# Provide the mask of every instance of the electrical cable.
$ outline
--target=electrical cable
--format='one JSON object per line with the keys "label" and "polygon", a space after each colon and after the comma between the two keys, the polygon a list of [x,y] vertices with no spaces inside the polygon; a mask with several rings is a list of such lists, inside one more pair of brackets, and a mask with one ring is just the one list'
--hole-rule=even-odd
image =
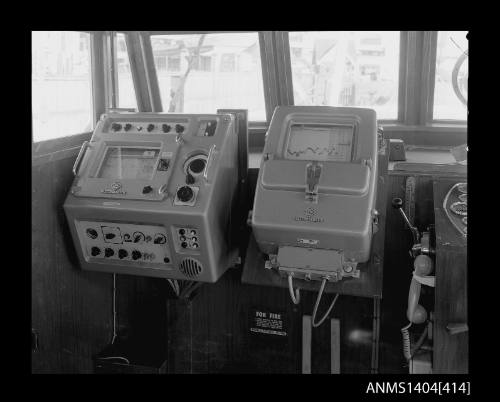
{"label": "electrical cable", "polygon": [[319,327],[326,319],[329,315],[335,304],[339,296],[338,292],[335,297],[327,311],[318,323],[315,322],[315,318],[317,313],[317,311],[327,280],[327,278],[324,278],[321,285],[315,305],[313,311],[312,320],[312,326],[315,327]]}
{"label": "electrical cable", "polygon": [[127,363],[125,364],[130,364],[130,362],[127,358],[119,356],[108,356],[104,357],[100,357],[97,359],[101,360],[118,359],[123,360]]}
{"label": "electrical cable", "polygon": [[189,295],[196,285],[198,283],[193,281],[188,281],[187,285],[183,288],[180,294],[179,298],[187,298],[187,295]]}
{"label": "electrical cable", "polygon": [[196,282],[193,286],[191,286],[187,292],[186,292],[184,296],[185,298],[189,298],[194,291],[200,287],[204,283],[200,282]]}
{"label": "electrical cable", "polygon": [[295,305],[298,305],[300,302],[300,288],[297,288],[294,293],[293,284],[293,278],[291,274],[288,274],[288,282],[289,292],[292,300]]}
{"label": "electrical cable", "polygon": [[113,290],[112,294],[113,322],[113,336],[110,344],[114,344],[115,341],[117,337],[116,324],[116,318],[117,314],[116,307],[116,274],[113,274]]}
{"label": "electrical cable", "polygon": [[179,297],[179,288],[176,280],[167,279],[169,283],[177,297]]}
{"label": "electrical cable", "polygon": [[411,347],[411,341],[409,332],[409,328],[410,328],[412,324],[411,322],[406,326],[400,329],[403,335],[403,353],[407,361],[409,361],[413,358],[415,354],[420,348],[425,340],[428,333],[429,323],[428,321],[424,330],[420,336],[413,349],[413,351]]}

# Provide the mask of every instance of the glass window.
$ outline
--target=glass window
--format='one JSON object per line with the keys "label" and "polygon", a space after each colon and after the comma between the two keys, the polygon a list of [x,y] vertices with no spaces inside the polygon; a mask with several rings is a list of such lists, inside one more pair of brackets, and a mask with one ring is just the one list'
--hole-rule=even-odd
{"label": "glass window", "polygon": [[125,146],[113,146],[107,148],[104,158],[97,177],[101,178],[120,179],[141,179],[150,180],[153,176],[160,150],[157,148],[136,148]]}
{"label": "glass window", "polygon": [[295,105],[359,106],[375,109],[378,119],[397,119],[398,110],[399,62],[400,32],[394,31],[323,31],[321,32],[293,32],[289,34],[293,89]]}
{"label": "glass window", "polygon": [[126,43],[125,34],[121,33],[117,33],[116,38],[116,62],[118,74],[117,75],[118,86],[117,95],[117,107],[122,108],[132,108],[137,109],[137,103],[134,86],[131,73],[129,57]]}
{"label": "glass window", "polygon": [[33,141],[37,142],[92,131],[93,127],[93,112],[91,78],[90,34],[77,32],[63,31],[32,31],[32,117]]}
{"label": "glass window", "polygon": [[[258,33],[226,33],[221,34],[152,35],[151,39],[164,112],[207,113],[215,113],[218,108],[228,108],[249,109],[249,120],[265,122],[266,116]],[[162,69],[162,64],[157,62],[160,57],[167,58],[167,69]]]}
{"label": "glass window", "polygon": [[173,57],[169,56],[168,59],[168,71],[175,72],[179,72],[180,70],[180,57]]}
{"label": "glass window", "polygon": [[434,94],[434,100],[433,117],[435,120],[442,119],[467,120],[467,92],[468,70],[468,42],[466,36],[467,32],[463,31],[439,31],[437,41],[436,68]]}
{"label": "glass window", "polygon": [[236,69],[236,55],[234,54],[222,54],[221,57],[221,61],[220,68],[221,72],[234,72]]}
{"label": "glass window", "polygon": [[352,156],[353,126],[314,124],[292,124],[289,134],[285,158],[289,159],[331,161],[350,161]]}

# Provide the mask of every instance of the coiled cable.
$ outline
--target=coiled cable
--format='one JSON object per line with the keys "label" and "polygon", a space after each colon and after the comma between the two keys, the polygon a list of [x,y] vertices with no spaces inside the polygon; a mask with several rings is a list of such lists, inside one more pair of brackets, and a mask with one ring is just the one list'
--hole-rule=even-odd
{"label": "coiled cable", "polygon": [[403,340],[403,352],[404,356],[407,361],[410,361],[412,356],[411,353],[411,342],[410,338],[409,329],[411,327],[412,323],[410,322],[409,324],[402,328],[401,329]]}
{"label": "coiled cable", "polygon": [[426,338],[428,333],[429,326],[429,322],[428,320],[424,329],[424,330],[415,344],[415,345],[412,351],[411,346],[411,342],[410,338],[409,329],[412,324],[411,322],[406,326],[401,329],[402,334],[403,338],[403,353],[407,361],[410,361],[414,357],[415,353],[419,350]]}

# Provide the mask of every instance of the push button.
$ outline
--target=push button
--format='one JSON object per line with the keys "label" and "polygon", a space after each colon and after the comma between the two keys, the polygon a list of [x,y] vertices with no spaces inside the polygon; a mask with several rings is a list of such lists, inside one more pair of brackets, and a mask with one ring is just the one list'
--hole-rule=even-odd
{"label": "push button", "polygon": [[144,187],[142,191],[144,195],[145,194],[148,194],[152,192],[153,190],[153,188],[149,185],[148,185]]}

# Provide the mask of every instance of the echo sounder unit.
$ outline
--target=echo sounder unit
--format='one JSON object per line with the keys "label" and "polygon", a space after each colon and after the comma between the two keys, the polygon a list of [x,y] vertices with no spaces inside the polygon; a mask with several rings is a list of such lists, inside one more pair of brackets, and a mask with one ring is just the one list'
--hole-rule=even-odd
{"label": "echo sounder unit", "polygon": [[299,279],[336,281],[346,277],[359,277],[358,264],[369,260],[373,233],[376,229],[377,213],[375,209],[378,159],[377,125],[375,112],[371,109],[357,108],[312,106],[284,106],[276,108],[269,127],[259,172],[252,215],[252,231],[261,251],[269,256],[268,268],[276,268],[282,276],[291,275]]}
{"label": "echo sounder unit", "polygon": [[102,116],[89,142],[83,144],[73,169],[75,178],[64,205],[71,233],[82,269],[88,270],[208,282],[215,282],[236,259],[237,253],[232,246],[230,236],[231,214],[236,202],[238,182],[238,145],[236,115],[229,113],[207,114],[126,113],[110,113]]}

